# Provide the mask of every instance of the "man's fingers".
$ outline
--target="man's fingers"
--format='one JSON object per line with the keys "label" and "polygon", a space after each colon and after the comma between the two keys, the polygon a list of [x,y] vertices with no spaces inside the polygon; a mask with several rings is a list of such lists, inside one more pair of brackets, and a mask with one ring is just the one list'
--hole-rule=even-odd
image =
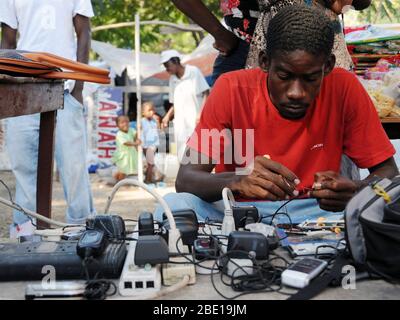
{"label": "man's fingers", "polygon": [[270,159],[266,156],[263,157],[257,157],[257,159],[262,166],[278,175],[280,175],[284,178],[290,183],[292,183],[294,187],[301,182],[300,181],[299,179],[293,172],[283,165]]}
{"label": "man's fingers", "polygon": [[320,190],[315,190],[310,192],[310,197],[320,199],[325,199],[342,200],[347,200],[351,199],[354,194],[355,193],[349,192],[337,192],[330,189],[324,189]]}
{"label": "man's fingers", "polygon": [[258,199],[263,199],[267,200],[276,201],[280,200],[277,196],[261,187],[257,185],[253,185],[250,190],[249,195],[251,198]]}
{"label": "man's fingers", "polygon": [[356,191],[356,187],[354,183],[352,181],[348,180],[326,180],[319,183],[315,183],[314,186],[315,189],[330,189],[336,191],[347,191],[352,192]]}
{"label": "man's fingers", "polygon": [[254,180],[257,185],[261,187],[265,190],[272,194],[276,199],[277,200],[283,200],[286,198],[287,194],[287,193],[278,186],[276,185],[271,181],[263,179],[263,178],[258,177],[254,179]]}
{"label": "man's fingers", "polygon": [[[273,172],[261,166],[256,169],[256,175],[262,179],[267,182],[271,182],[279,188],[284,194],[283,196],[282,194],[282,199],[286,199],[286,195],[293,196],[297,196],[298,192],[294,183],[289,181],[280,175],[276,174]],[[280,196],[280,192],[279,194],[275,193],[276,195]]]}
{"label": "man's fingers", "polygon": [[225,49],[224,49],[219,45],[215,43],[213,45],[214,49],[215,49],[220,52],[218,53],[223,56],[227,56],[227,53]]}
{"label": "man's fingers", "polygon": [[314,181],[317,183],[322,183],[323,181],[330,180],[335,180],[339,177],[338,173],[337,173],[333,171],[325,171],[323,172],[318,172],[314,174]]}

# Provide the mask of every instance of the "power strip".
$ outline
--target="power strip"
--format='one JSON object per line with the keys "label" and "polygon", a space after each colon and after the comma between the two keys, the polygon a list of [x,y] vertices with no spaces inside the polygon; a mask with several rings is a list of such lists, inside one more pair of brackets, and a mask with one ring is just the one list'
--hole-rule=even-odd
{"label": "power strip", "polygon": [[180,258],[174,258],[171,260],[180,264],[169,263],[162,266],[163,285],[168,286],[174,285],[179,282],[183,279],[185,275],[189,275],[189,285],[196,283],[196,272],[194,264],[188,263],[181,263],[187,261]]}
{"label": "power strip", "polygon": [[121,296],[138,296],[139,298],[145,294],[149,294],[157,292],[161,290],[161,278],[160,265],[153,266],[149,265],[142,267],[137,266],[134,261],[135,255],[136,241],[130,241],[128,248],[128,252],[119,282],[119,292]]}

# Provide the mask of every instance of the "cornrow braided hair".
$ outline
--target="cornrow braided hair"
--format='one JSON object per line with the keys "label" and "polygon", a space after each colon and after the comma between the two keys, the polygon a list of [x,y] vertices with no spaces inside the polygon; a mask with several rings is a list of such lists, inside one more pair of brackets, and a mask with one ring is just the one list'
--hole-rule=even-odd
{"label": "cornrow braided hair", "polygon": [[303,5],[291,5],[280,10],[269,23],[267,35],[266,33],[267,44],[266,53],[270,59],[276,51],[291,52],[297,50],[303,50],[314,55],[318,55],[323,54],[327,58],[331,55],[334,42],[334,29],[331,21],[321,10]]}

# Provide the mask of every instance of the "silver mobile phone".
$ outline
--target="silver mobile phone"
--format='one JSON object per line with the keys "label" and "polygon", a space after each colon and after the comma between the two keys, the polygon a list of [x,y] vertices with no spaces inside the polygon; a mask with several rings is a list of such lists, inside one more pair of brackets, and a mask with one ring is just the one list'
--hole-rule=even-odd
{"label": "silver mobile phone", "polygon": [[32,284],[28,284],[25,291],[25,300],[31,300],[39,298],[55,298],[72,297],[76,297],[83,296],[85,289],[86,285],[84,281],[57,281],[54,285],[38,283]]}

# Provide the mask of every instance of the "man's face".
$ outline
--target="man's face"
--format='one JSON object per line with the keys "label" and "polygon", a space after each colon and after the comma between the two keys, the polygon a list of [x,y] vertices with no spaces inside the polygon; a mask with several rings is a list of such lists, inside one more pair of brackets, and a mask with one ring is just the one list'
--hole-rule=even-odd
{"label": "man's face", "polygon": [[297,50],[289,53],[279,52],[275,52],[272,58],[266,64],[264,70],[268,69],[268,77],[267,84],[270,97],[273,103],[278,110],[282,117],[289,119],[302,119],[306,114],[307,110],[310,106],[319,92],[323,78],[331,71],[335,63],[334,56],[327,59],[324,55],[316,56],[301,50]]}
{"label": "man's face", "polygon": [[167,72],[171,75],[177,75],[178,71],[178,64],[176,64],[170,60],[165,63],[164,62],[164,67],[165,67]]}

